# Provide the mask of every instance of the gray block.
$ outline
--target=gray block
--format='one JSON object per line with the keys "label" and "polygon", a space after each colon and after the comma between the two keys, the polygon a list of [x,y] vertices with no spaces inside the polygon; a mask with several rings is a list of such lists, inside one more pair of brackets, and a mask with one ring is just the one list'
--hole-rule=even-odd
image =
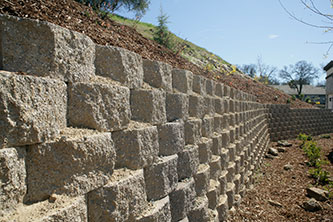
{"label": "gray block", "polygon": [[216,113],[223,115],[224,113],[224,109],[223,104],[224,106],[223,102],[224,103],[222,99],[220,98],[215,98],[214,101],[214,106],[215,106],[214,108]]}
{"label": "gray block", "polygon": [[165,92],[155,89],[149,89],[151,90],[143,89],[136,90],[131,90],[130,103],[131,107],[132,119],[138,121],[145,122],[153,124],[160,124],[166,122],[166,96]]}
{"label": "gray block", "polygon": [[116,85],[106,84],[95,82],[88,83],[75,83],[69,86],[68,114],[68,120],[70,125],[76,127],[96,129],[100,131],[113,131],[127,128],[131,118],[130,103],[130,90],[126,87]]}
{"label": "gray block", "polygon": [[216,82],[214,80],[210,79],[206,79],[206,93],[211,96],[215,96],[215,92]]}
{"label": "gray block", "polygon": [[0,29],[1,37],[0,50],[1,54],[0,65],[0,69],[11,71],[22,71],[32,75],[45,76],[71,82],[80,81],[87,81],[94,75],[95,71],[94,61],[95,59],[95,45],[89,37],[80,33],[66,29],[48,22],[15,17],[6,15],[0,15],[0,20],[1,24]]}
{"label": "gray block", "polygon": [[215,209],[218,204],[219,200],[220,192],[220,185],[218,181],[214,180],[210,180],[209,185],[209,187],[206,195],[209,201],[209,206],[207,206],[211,209]]}
{"label": "gray block", "polygon": [[213,136],[214,128],[214,117],[204,117],[202,121],[202,136],[204,137],[211,138]]}
{"label": "gray block", "polygon": [[172,66],[168,64],[161,62],[157,61],[153,61],[145,59],[143,60],[144,80],[144,81],[148,83],[150,85],[156,88],[160,88],[165,90],[169,92],[172,91]]}
{"label": "gray block", "polygon": [[189,116],[192,117],[199,118],[203,118],[206,112],[206,103],[204,97],[200,96],[196,94],[192,94],[190,95],[189,96]]}
{"label": "gray block", "polygon": [[201,137],[202,120],[200,119],[196,119],[190,118],[192,119],[188,119],[185,123],[185,143],[188,144],[196,144],[199,140]]}
{"label": "gray block", "polygon": [[197,93],[202,96],[206,94],[206,78],[200,75],[193,75],[193,91]]}
{"label": "gray block", "polygon": [[165,156],[170,155],[176,154],[182,150],[184,148],[185,144],[184,128],[184,124],[181,120],[176,122],[169,122],[158,126],[159,149],[159,155]]}
{"label": "gray block", "polygon": [[120,169],[115,171],[110,182],[104,186],[93,191],[88,194],[88,207],[89,221],[92,222],[117,221],[133,221],[147,208],[147,204],[144,179],[143,170],[131,171],[123,169]]}
{"label": "gray block", "polygon": [[214,132],[219,133],[219,134],[222,133],[223,127],[223,116],[216,114],[214,116]]}
{"label": "gray block", "polygon": [[153,165],[149,166],[144,169],[144,174],[146,186],[148,200],[157,200],[162,198],[166,196],[176,188],[178,180],[177,167],[177,163],[178,155],[173,155],[161,158],[155,163]]}
{"label": "gray block", "polygon": [[116,163],[117,167],[126,167],[130,169],[140,169],[147,166],[151,165],[157,157],[159,151],[158,138],[158,132],[156,126],[142,126],[138,125],[123,131],[117,131],[112,134],[113,142],[114,140],[117,155],[116,159]]}
{"label": "gray block", "polygon": [[154,201],[150,204],[153,205],[147,209],[142,213],[144,214],[140,216],[134,221],[141,222],[170,222],[171,220],[171,216],[170,205],[169,196],[166,196],[166,197],[160,200]]}
{"label": "gray block", "polygon": [[185,70],[178,69],[174,69],[172,72],[172,85],[174,89],[178,91],[183,93],[188,94],[192,92],[193,82],[193,76],[192,72]]}
{"label": "gray block", "polygon": [[204,195],[206,194],[209,186],[210,174],[210,168],[208,164],[200,164],[198,169],[195,175],[194,174],[195,186],[196,194],[199,196]]}
{"label": "gray block", "polygon": [[167,121],[173,121],[178,119],[187,120],[189,116],[189,99],[187,95],[186,94],[178,93],[167,93],[166,98],[166,109]]}
{"label": "gray block", "polygon": [[193,206],[196,194],[195,191],[195,187],[193,178],[192,178],[178,183],[176,190],[171,193],[170,192],[169,198],[170,196],[170,201],[172,220],[170,221],[177,221],[181,220],[185,218],[187,214]]}
{"label": "gray block", "polygon": [[188,214],[188,218],[190,222],[199,222],[197,221],[204,222],[209,222],[210,220],[208,209],[208,198],[205,196],[200,196],[195,199],[195,201],[193,209],[190,210]]}
{"label": "gray block", "polygon": [[218,212],[219,220],[220,221],[227,221],[228,215],[228,208],[229,210],[228,201],[228,196],[226,195],[221,195],[219,199],[219,202],[217,208],[216,208]]}
{"label": "gray block", "polygon": [[210,139],[203,137],[199,143],[198,141],[199,153],[199,157],[200,163],[210,163],[212,158],[212,147],[213,143],[212,139]]}
{"label": "gray block", "polygon": [[179,180],[192,177],[197,171],[199,166],[199,155],[198,146],[194,145],[187,145],[182,151],[178,153],[178,163],[177,167],[178,171],[178,178]]}
{"label": "gray block", "polygon": [[211,151],[212,149],[212,154],[215,155],[219,155],[221,154],[222,144],[222,135],[220,134],[215,133],[212,137],[213,143],[212,147]]}
{"label": "gray block", "polygon": [[63,82],[46,78],[18,75],[8,72],[0,71],[0,80],[1,84],[0,91],[0,148],[26,145],[40,143],[54,138],[59,135],[59,129],[66,127],[66,107],[67,99],[66,86]]}
{"label": "gray block", "polygon": [[26,152],[24,148],[7,148],[3,149],[0,149],[0,176],[1,180],[0,193],[0,218],[15,208],[18,204],[23,202],[23,198],[26,193],[27,189],[25,181],[26,179],[26,175],[25,158]]}
{"label": "gray block", "polygon": [[74,131],[73,136],[66,134],[58,141],[29,146],[27,149],[27,156],[26,160],[27,170],[27,181],[28,191],[26,197],[26,202],[31,202],[43,200],[47,198],[52,194],[65,194],[71,196],[76,196],[84,194],[105,184],[111,175],[115,164],[115,151],[110,133],[102,133],[94,134],[90,132],[78,137]]}
{"label": "gray block", "polygon": [[131,89],[140,88],[143,82],[143,64],[142,57],[135,53],[122,48],[112,46],[96,45],[96,58],[95,60],[96,74],[104,77],[108,77],[116,81],[120,82]]}
{"label": "gray block", "polygon": [[220,174],[222,169],[221,166],[221,157],[219,156],[213,155],[210,164],[209,162],[210,168],[210,178],[216,180],[217,180]]}
{"label": "gray block", "polygon": [[215,87],[215,95],[218,97],[222,98],[224,95],[224,85],[221,83],[217,83]]}

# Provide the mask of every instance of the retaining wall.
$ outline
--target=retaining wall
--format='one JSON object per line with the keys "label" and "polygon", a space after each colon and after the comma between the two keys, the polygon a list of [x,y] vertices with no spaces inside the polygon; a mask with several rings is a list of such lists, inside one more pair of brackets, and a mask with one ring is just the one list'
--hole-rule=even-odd
{"label": "retaining wall", "polygon": [[291,139],[296,138],[298,134],[303,133],[313,135],[318,135],[327,133],[331,133],[333,130],[333,114],[330,110],[324,109],[291,109],[289,105],[267,105],[268,111],[269,113],[268,118],[270,137],[271,141],[275,141],[283,139]]}
{"label": "retaining wall", "polygon": [[[0,71],[0,180],[0,221],[160,221],[225,221],[230,208],[238,204],[253,181],[253,174],[261,162],[269,142],[268,116],[270,108],[256,102],[255,97],[185,70],[175,69],[164,63],[146,60],[132,52],[116,47],[96,45],[85,35],[45,22],[0,15],[0,66],[4,71]],[[29,74],[21,75],[13,73],[19,71]]]}

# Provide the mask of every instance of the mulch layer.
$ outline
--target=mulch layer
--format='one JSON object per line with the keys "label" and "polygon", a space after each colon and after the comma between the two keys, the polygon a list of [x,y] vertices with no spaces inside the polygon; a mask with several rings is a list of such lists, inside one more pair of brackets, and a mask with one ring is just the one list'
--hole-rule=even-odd
{"label": "mulch layer", "polygon": [[[242,222],[240,221],[271,222],[284,222],[312,221],[329,222],[333,221],[333,187],[318,185],[315,180],[308,175],[311,168],[306,164],[308,160],[300,146],[300,141],[296,140],[289,140],[293,145],[287,148],[285,153],[279,153],[278,157],[274,159],[265,159],[260,169],[256,173],[256,181],[252,189],[247,192],[242,201],[238,209],[231,214],[229,221]],[[306,211],[302,208],[303,202],[310,200],[306,195],[306,188],[314,186],[323,189],[328,189],[331,193],[331,198],[327,201],[319,203],[323,209],[316,212],[310,212]],[[333,151],[333,134],[330,134],[332,139],[326,139],[318,137],[313,138],[317,141],[318,146],[322,147],[322,158],[327,161],[327,155]],[[333,164],[330,163],[322,167],[326,170],[333,176]],[[283,169],[286,164],[292,164],[292,169],[288,171]],[[272,205],[269,201],[273,201],[282,205],[282,207]],[[271,143],[271,147],[276,147],[278,143]]]}

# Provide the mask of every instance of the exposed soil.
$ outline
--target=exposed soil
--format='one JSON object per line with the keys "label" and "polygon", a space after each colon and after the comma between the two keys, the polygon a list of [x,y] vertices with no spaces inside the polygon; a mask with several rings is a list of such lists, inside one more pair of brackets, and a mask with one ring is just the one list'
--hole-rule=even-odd
{"label": "exposed soil", "polygon": [[[248,191],[242,201],[238,209],[230,216],[230,221],[240,222],[243,221],[263,222],[306,221],[327,221],[325,222],[333,221],[333,199],[320,203],[323,209],[316,212],[307,212],[302,207],[302,203],[310,199],[306,195],[306,188],[313,186],[323,189],[325,189],[323,185],[316,185],[315,179],[309,177],[309,169],[311,169],[306,163],[308,160],[300,146],[299,140],[289,140],[293,145],[287,148],[285,153],[279,153],[279,157],[272,160],[266,158],[260,169],[256,174],[256,181],[252,190]],[[318,145],[322,147],[322,158],[326,160],[329,152],[333,151],[333,134],[331,134],[331,139],[321,139],[317,137],[314,138]],[[331,163],[323,167],[326,170],[333,176],[333,164]],[[274,206],[268,202],[271,200],[280,203],[283,207]],[[286,164],[292,164],[292,170],[283,170]],[[278,143],[271,143],[271,147],[275,147]],[[331,196],[333,193],[333,187],[330,188]]]}
{"label": "exposed soil", "polygon": [[313,106],[298,100],[294,101],[289,96],[278,90],[271,88],[241,74],[235,74],[227,75],[219,73],[211,73],[190,62],[166,48],[160,45],[155,42],[144,37],[131,27],[121,25],[112,21],[107,18],[103,19],[96,13],[92,9],[73,0],[2,0],[0,3],[0,13],[5,14],[28,18],[37,19],[50,22],[66,28],[86,34],[96,43],[104,45],[111,45],[121,47],[135,52],[148,59],[162,61],[171,65],[174,67],[189,70],[196,74],[204,75],[204,76],[215,79],[235,88],[239,89],[243,91],[257,96],[257,101],[263,103],[286,104],[288,99],[290,99],[291,107],[296,108],[309,108]]}

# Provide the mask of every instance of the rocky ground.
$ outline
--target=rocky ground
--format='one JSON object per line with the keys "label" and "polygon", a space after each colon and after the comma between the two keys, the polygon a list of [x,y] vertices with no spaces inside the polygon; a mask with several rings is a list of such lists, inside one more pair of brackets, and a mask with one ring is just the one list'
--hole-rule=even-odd
{"label": "rocky ground", "polygon": [[[247,221],[260,222],[309,221],[328,222],[333,221],[333,187],[318,185],[314,179],[308,176],[310,168],[307,164],[308,160],[300,146],[301,142],[297,140],[290,140],[291,147],[283,148],[285,152],[279,152],[277,157],[273,159],[266,158],[263,163],[260,170],[256,172],[256,181],[252,190],[248,191],[242,201],[238,209],[231,214],[230,221],[238,222]],[[331,198],[325,201],[316,201],[322,209],[314,212],[310,212],[304,209],[304,203],[312,199],[307,196],[307,188],[316,187],[321,189],[330,191]],[[333,151],[333,133],[330,139],[315,137],[315,141],[322,147],[322,158],[328,161],[328,154]],[[322,167],[329,172],[333,177],[333,163],[329,162],[330,163]],[[275,143],[271,143],[271,147],[282,149]]]}
{"label": "rocky ground", "polygon": [[0,13],[22,17],[43,20],[86,34],[95,42],[99,44],[118,46],[135,52],[139,54],[144,58],[161,61],[168,63],[175,67],[189,70],[194,73],[206,76],[222,82],[228,85],[246,92],[257,96],[257,101],[263,103],[286,104],[289,100],[292,108],[308,108],[313,106],[298,100],[294,101],[289,96],[278,90],[272,88],[253,80],[254,79],[244,77],[244,75],[236,73],[228,75],[219,73],[211,73],[203,69],[155,42],[144,37],[131,27],[118,24],[107,18],[102,18],[90,8],[79,3],[73,0],[2,0],[0,3]]}

